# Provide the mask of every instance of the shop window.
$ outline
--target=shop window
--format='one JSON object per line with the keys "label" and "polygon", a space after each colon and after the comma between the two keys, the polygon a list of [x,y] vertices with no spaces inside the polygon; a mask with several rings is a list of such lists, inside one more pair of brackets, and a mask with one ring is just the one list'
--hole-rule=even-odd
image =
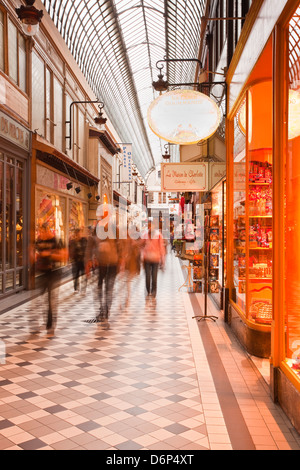
{"label": "shop window", "polygon": [[[4,294],[13,290],[17,290],[24,285],[24,267],[25,263],[24,256],[24,193],[25,189],[24,184],[24,169],[25,163],[19,160],[0,153],[0,277],[2,285],[0,289],[0,294]],[[23,279],[20,285],[20,279]]]}
{"label": "shop window", "polygon": [[[6,15],[5,11],[0,8],[0,70],[7,74],[16,85],[24,92],[26,92],[26,44],[25,37],[20,34],[17,28],[11,20]],[[7,48],[7,60],[5,52]]]}
{"label": "shop window", "polygon": [[24,37],[20,34],[15,26],[9,18],[8,21],[8,74],[11,79],[20,87],[22,91],[26,92],[26,45]]}
{"label": "shop window", "polygon": [[286,206],[285,221],[286,219],[285,242],[285,287],[286,325],[286,332],[285,336],[286,346],[286,361],[300,378],[300,257],[299,253],[300,237],[300,165],[299,161],[300,143],[300,123],[299,114],[300,92],[300,6],[291,20],[289,27],[289,83],[288,106],[288,138],[286,162],[286,193],[285,198]]}
{"label": "shop window", "polygon": [[45,98],[45,94],[44,87],[45,89],[44,65],[43,61],[33,51],[32,56],[32,129],[42,136],[45,137]]}
{"label": "shop window", "polygon": [[69,224],[69,228],[70,238],[71,238],[75,231],[75,230],[79,228],[82,229],[86,226],[86,208],[81,202],[73,200],[71,204],[70,215]]}
{"label": "shop window", "polygon": [[2,10],[0,8],[0,70],[4,71],[4,14]]}
{"label": "shop window", "polygon": [[249,80],[248,89],[240,108],[235,117],[234,130],[234,160],[233,169],[234,177],[233,200],[234,230],[233,278],[234,292],[233,299],[248,321],[264,329],[270,326],[272,321],[273,227],[273,196],[272,192],[273,176],[273,153],[272,149],[273,135],[273,106],[272,79],[266,79],[272,69],[272,41],[270,40]]}
{"label": "shop window", "polygon": [[4,182],[3,177],[4,168],[3,155],[4,154],[0,153],[0,272],[3,271],[3,235],[4,237],[3,230],[3,209],[4,211],[3,202],[3,186]]}
{"label": "shop window", "polygon": [[46,67],[44,62],[37,54],[33,52],[32,57],[32,126],[33,130],[37,130],[38,134],[43,136],[59,150],[64,150],[62,141],[63,131],[63,88],[50,69]]}
{"label": "shop window", "polygon": [[244,103],[236,116],[234,123],[234,152],[233,157],[234,161],[233,166],[233,233],[234,240],[233,255],[233,269],[234,299],[236,303],[245,314],[246,312],[246,137],[240,124],[241,120],[241,113],[245,111]]}
{"label": "shop window", "polygon": [[53,109],[54,114],[53,118],[55,126],[54,127],[54,140],[53,142],[56,148],[64,152],[63,143],[63,88],[60,82],[54,76],[53,85],[55,103],[54,110]]}
{"label": "shop window", "polygon": [[50,229],[52,233],[57,239],[61,246],[65,246],[66,242],[66,199],[55,194],[49,194],[48,192],[37,190],[37,194],[36,201],[37,199],[36,220],[36,239],[38,238],[40,229],[43,225],[43,224],[47,224]]}

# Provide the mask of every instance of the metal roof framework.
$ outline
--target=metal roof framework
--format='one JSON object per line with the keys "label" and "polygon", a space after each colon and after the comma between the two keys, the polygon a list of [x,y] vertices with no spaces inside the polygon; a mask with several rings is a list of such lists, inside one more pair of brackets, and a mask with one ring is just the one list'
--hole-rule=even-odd
{"label": "metal roof framework", "polygon": [[[96,96],[105,103],[105,111],[123,142],[133,142],[133,158],[142,176],[162,161],[163,150],[166,143],[153,134],[147,123],[147,113],[150,103],[160,95],[152,88],[152,82],[157,80],[158,70],[156,66],[157,61],[164,59],[198,58],[201,35],[201,17],[204,15],[206,0],[188,2],[184,0],[43,0],[46,9],[89,83]],[[187,83],[194,82],[196,70],[196,63],[190,62],[167,62],[163,72],[170,83]],[[171,159],[176,162],[179,156],[178,147],[171,146]]]}

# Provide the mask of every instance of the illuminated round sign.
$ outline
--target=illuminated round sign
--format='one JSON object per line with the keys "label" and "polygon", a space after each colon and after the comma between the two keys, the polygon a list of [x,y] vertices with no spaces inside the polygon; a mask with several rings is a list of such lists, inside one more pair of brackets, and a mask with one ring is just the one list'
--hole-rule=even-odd
{"label": "illuminated round sign", "polygon": [[151,129],[158,137],[171,143],[182,145],[186,145],[198,143],[199,141],[207,139],[215,133],[220,124],[222,115],[220,110],[216,103],[206,95],[196,91],[190,90],[175,90],[160,95],[156,100],[152,102],[148,110],[148,122]]}

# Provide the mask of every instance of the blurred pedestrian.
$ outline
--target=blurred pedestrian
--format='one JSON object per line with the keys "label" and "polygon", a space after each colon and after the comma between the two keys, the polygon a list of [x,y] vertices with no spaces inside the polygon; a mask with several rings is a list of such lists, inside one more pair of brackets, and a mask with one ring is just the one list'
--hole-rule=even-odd
{"label": "blurred pedestrian", "polygon": [[117,239],[110,232],[105,240],[96,236],[92,243],[88,243],[86,258],[90,263],[94,256],[96,257],[98,269],[98,287],[100,306],[100,311],[95,320],[101,322],[108,319],[113,299],[113,291],[115,282],[119,267],[120,256],[119,255],[119,247]]}
{"label": "blurred pedestrian", "polygon": [[[140,237],[133,236],[137,233],[135,227],[131,226],[128,230],[126,239],[119,242],[120,246],[121,258],[120,264],[121,292],[119,292],[120,307],[128,307],[130,301],[132,281],[140,273],[141,259],[141,242]],[[125,295],[125,301],[123,298]]]}
{"label": "blurred pedestrian", "polygon": [[83,285],[83,289],[85,289],[87,281],[85,275],[85,257],[87,245],[87,238],[83,236],[82,231],[79,227],[75,231],[74,237],[70,240],[69,245],[69,255],[72,262],[72,268],[74,284],[74,291],[79,293],[79,288],[80,280]]}
{"label": "blurred pedestrian", "polygon": [[154,221],[149,224],[149,228],[148,233],[144,236],[143,249],[143,253],[142,253],[144,265],[146,279],[146,283],[147,299],[151,297],[156,300],[157,286],[157,281],[159,266],[164,267],[166,254],[165,247],[162,235],[158,228],[158,224]]}
{"label": "blurred pedestrian", "polygon": [[57,264],[62,262],[66,256],[65,252],[50,229],[48,224],[43,224],[39,231],[35,246],[36,252],[36,266],[35,264],[36,272],[41,275],[39,279],[41,288],[43,294],[47,292],[48,295],[46,328],[49,333],[53,333],[56,325],[56,315],[55,294],[54,289],[58,287],[60,278],[59,271],[57,268]]}

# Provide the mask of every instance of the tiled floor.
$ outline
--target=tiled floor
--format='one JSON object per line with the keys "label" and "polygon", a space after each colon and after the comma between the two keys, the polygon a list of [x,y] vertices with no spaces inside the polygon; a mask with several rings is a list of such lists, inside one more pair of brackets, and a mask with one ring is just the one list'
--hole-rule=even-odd
{"label": "tiled floor", "polygon": [[[267,384],[249,356],[244,352],[222,320],[222,314],[218,312],[218,322],[197,322],[193,317],[202,299],[177,290],[183,282],[180,264],[173,255],[169,255],[165,272],[160,271],[157,304],[145,302],[143,273],[133,282],[131,304],[125,308],[125,299],[116,295],[109,323],[90,323],[99,309],[94,284],[90,284],[85,294],[74,294],[71,282],[60,288],[57,328],[54,337],[48,337],[43,329],[38,335],[30,335],[29,318],[42,316],[45,301],[39,298],[0,315],[1,347],[6,349],[5,364],[0,365],[0,449],[67,449],[146,450],[287,449],[300,450],[300,438],[280,408],[270,400]],[[122,283],[118,282],[116,292],[122,293]]]}

